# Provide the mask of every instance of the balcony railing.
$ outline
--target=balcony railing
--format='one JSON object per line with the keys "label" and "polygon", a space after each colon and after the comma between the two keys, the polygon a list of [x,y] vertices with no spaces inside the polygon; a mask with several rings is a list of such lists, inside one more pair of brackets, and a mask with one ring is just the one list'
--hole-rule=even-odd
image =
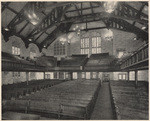
{"label": "balcony railing", "polygon": [[[138,65],[147,61],[148,63],[148,50],[149,52],[148,48],[148,44],[146,44],[140,48],[134,53],[126,59],[121,63],[121,69],[125,69],[135,66],[139,67],[138,66]],[[147,65],[148,67],[148,64]]]}

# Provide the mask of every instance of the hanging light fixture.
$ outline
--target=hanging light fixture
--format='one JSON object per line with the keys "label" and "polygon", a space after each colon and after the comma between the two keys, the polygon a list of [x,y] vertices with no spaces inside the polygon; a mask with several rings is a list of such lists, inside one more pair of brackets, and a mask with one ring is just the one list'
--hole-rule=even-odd
{"label": "hanging light fixture", "polygon": [[82,26],[76,25],[73,29],[73,31],[75,31],[77,35],[80,35],[82,29],[83,31],[84,27]]}
{"label": "hanging light fixture", "polygon": [[60,38],[60,41],[63,46],[67,40],[65,37],[61,37],[63,38]]}
{"label": "hanging light fixture", "polygon": [[106,1],[108,2],[104,2],[103,5],[104,8],[107,13],[111,13],[116,9],[117,5],[117,1]]}
{"label": "hanging light fixture", "polygon": [[105,40],[110,41],[113,39],[113,33],[110,29],[106,29],[104,32],[104,36]]}

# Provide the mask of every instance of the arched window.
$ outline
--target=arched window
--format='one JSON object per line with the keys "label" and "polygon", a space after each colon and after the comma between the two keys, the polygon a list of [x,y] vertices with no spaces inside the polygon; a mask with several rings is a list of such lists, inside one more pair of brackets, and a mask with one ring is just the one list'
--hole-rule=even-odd
{"label": "arched window", "polygon": [[13,42],[12,45],[12,54],[15,55],[20,55],[20,47],[19,43],[15,42]]}
{"label": "arched window", "polygon": [[35,50],[31,48],[30,51],[30,58],[33,59],[34,59],[35,56],[36,58],[36,51]]}
{"label": "arched window", "polygon": [[60,41],[56,41],[54,44],[54,55],[65,55],[66,54],[65,51],[65,42],[63,45]]}
{"label": "arched window", "polygon": [[81,54],[89,54],[89,46],[90,48],[89,43],[89,38],[82,38],[81,41]]}
{"label": "arched window", "polygon": [[92,37],[92,54],[101,53],[101,37]]}
{"label": "arched window", "polygon": [[81,54],[94,54],[101,53],[101,38],[99,33],[94,33],[96,32],[92,33],[92,36],[88,35],[83,36],[81,39]]}

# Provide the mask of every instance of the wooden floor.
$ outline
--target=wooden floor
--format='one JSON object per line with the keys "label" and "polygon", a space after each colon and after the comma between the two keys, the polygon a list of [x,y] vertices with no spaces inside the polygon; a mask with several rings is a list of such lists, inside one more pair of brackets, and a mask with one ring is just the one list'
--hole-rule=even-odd
{"label": "wooden floor", "polygon": [[91,119],[94,120],[113,120],[114,118],[113,111],[111,103],[110,95],[109,82],[104,82],[99,91],[98,98],[97,98],[93,113],[92,112]]}

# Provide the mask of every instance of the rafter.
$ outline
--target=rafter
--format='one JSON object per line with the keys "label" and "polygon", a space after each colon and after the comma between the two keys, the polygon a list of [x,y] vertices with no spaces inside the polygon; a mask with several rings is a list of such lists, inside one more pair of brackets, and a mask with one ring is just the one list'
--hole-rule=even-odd
{"label": "rafter", "polygon": [[26,7],[28,4],[27,2],[22,9],[20,11],[11,21],[8,25],[9,28],[13,28],[11,27],[14,26],[14,23],[19,20],[22,19],[23,19],[23,12]]}
{"label": "rafter", "polygon": [[74,5],[76,9],[79,16],[81,16],[81,14],[76,4]]}
{"label": "rafter", "polygon": [[10,2],[6,2],[5,5],[2,1],[2,13],[4,11],[6,7],[10,4]]}
{"label": "rafter", "polygon": [[70,8],[72,4],[67,5],[64,9],[62,7],[58,7],[52,10],[50,14],[45,18],[41,21],[42,22],[38,24],[34,29],[26,38],[31,37],[29,36],[33,36],[39,33],[40,32],[46,31],[47,29],[55,25],[60,22],[66,11]]}
{"label": "rafter", "polygon": [[[137,14],[137,18],[140,18],[140,16],[142,12],[142,11],[146,4],[144,3],[143,3],[138,13]],[[136,21],[135,22],[134,20],[133,25],[135,25]]]}
{"label": "rafter", "polygon": [[[50,40],[50,43],[47,45],[45,46],[48,47],[57,37],[57,33],[68,33],[70,28],[73,23],[71,22],[65,24],[63,23],[61,24],[49,34],[49,36],[43,40],[40,44],[41,49],[42,48],[46,42]],[[61,32],[60,29],[60,28],[62,28]]]}
{"label": "rafter", "polygon": [[30,22],[27,22],[18,33],[20,34],[26,27],[29,23]]}
{"label": "rafter", "polygon": [[19,13],[10,7],[8,6],[5,7],[14,13],[17,14]]}
{"label": "rafter", "polygon": [[93,7],[91,1],[90,3],[92,15],[94,15],[94,12]]}
{"label": "rafter", "polygon": [[[85,8],[77,9],[80,11],[87,10],[91,9],[91,7],[89,7]],[[66,12],[66,13],[75,12],[78,10],[69,10],[67,11]],[[99,8],[99,6],[93,6],[93,10],[95,8]]]}

